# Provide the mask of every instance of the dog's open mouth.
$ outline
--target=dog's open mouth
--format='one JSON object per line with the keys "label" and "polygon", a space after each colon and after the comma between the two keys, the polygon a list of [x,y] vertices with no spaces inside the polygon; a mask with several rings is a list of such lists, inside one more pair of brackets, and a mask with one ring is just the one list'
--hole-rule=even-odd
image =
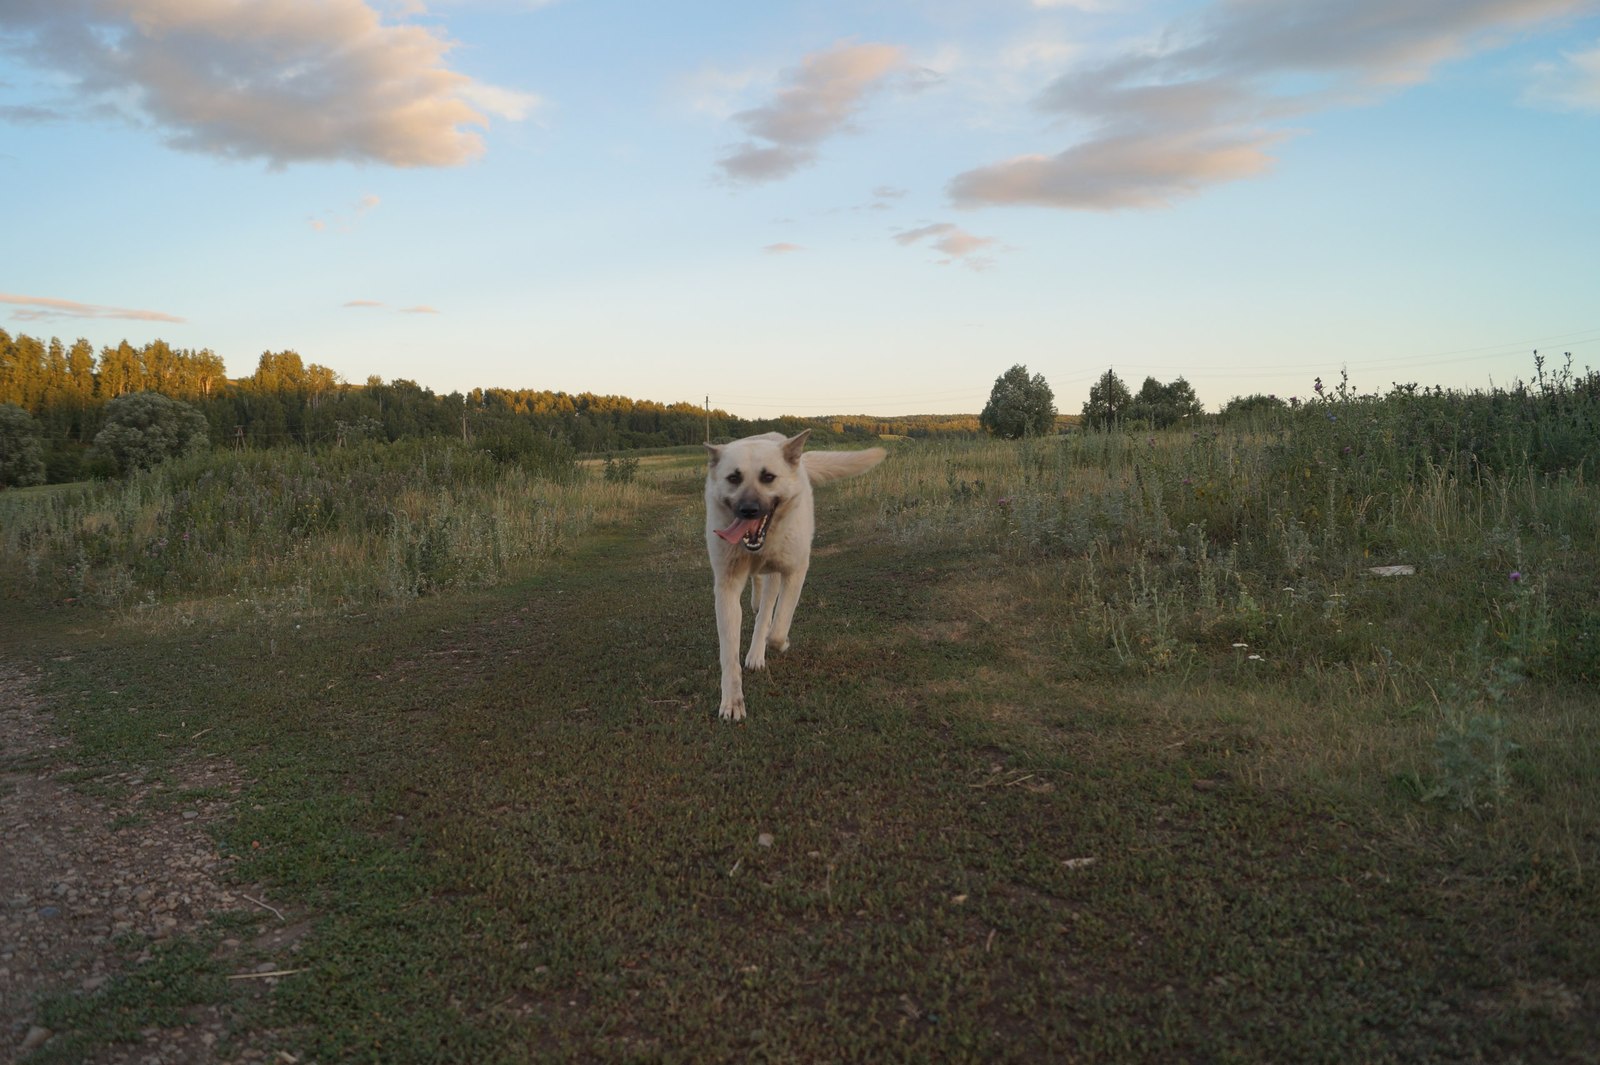
{"label": "dog's open mouth", "polygon": [[773,515],[771,511],[763,517],[750,519],[739,519],[726,528],[716,531],[716,535],[729,544],[740,544],[750,551],[759,551],[763,546]]}

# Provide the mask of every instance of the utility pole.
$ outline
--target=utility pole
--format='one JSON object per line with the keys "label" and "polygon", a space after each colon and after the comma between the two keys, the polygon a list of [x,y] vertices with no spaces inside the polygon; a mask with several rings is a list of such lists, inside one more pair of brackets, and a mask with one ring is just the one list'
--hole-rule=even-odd
{"label": "utility pole", "polygon": [[709,444],[710,440],[709,397],[708,394],[705,399],[705,442]]}

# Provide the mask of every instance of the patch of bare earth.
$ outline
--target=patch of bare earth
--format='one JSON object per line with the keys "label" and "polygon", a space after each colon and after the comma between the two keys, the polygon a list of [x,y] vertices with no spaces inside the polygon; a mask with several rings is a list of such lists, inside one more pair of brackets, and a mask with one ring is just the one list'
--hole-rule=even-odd
{"label": "patch of bare earth", "polygon": [[[86,1061],[108,1065],[297,1061],[273,1032],[238,1031],[238,1011],[267,993],[275,978],[263,974],[290,969],[303,923],[292,913],[275,914],[260,885],[239,885],[229,875],[230,858],[220,853],[207,827],[225,814],[240,789],[238,773],[228,765],[189,766],[149,780],[137,768],[98,776],[93,787],[74,787],[67,779],[78,770],[26,672],[0,662],[0,1062],[23,1061],[71,1034],[51,1031],[38,1016],[42,1000],[60,995],[95,996],[152,958],[164,943],[202,931],[213,916],[235,911],[258,919],[223,933],[216,950],[223,971],[238,976],[239,991],[223,1006],[192,1006],[177,1026],[143,1028],[137,1041],[92,1049]],[[206,799],[168,801],[204,790]]]}

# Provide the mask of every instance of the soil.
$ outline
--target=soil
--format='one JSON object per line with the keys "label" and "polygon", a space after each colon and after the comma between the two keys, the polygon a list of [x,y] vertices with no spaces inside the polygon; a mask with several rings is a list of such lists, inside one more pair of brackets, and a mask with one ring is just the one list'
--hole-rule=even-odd
{"label": "soil", "polygon": [[[167,1065],[171,1063],[298,1062],[279,1032],[240,1029],[241,1011],[266,996],[277,979],[261,974],[291,968],[305,919],[255,885],[242,885],[230,876],[231,859],[221,853],[209,828],[226,814],[242,788],[238,772],[229,765],[196,765],[164,769],[158,779],[135,768],[88,775],[73,761],[71,744],[59,735],[29,673],[0,662],[0,1062],[22,1062],[70,1034],[51,1031],[39,1016],[41,1001],[60,995],[95,996],[144,963],[166,942],[204,931],[219,914],[249,915],[251,922],[230,922],[215,950],[222,971],[238,978],[241,988],[225,1006],[190,1007],[178,1026],[143,1028],[135,1041],[93,1048],[85,1060],[100,1065]],[[187,802],[174,800],[199,788],[216,797]]]}

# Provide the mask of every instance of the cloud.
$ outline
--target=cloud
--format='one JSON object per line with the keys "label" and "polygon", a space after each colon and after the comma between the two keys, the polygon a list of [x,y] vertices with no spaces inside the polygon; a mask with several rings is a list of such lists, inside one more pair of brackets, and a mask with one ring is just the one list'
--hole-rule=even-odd
{"label": "cloud", "polygon": [[62,319],[118,319],[183,323],[186,319],[162,312],[112,307],[44,297],[33,297],[0,293],[0,303],[11,304],[19,308],[12,313],[12,319],[28,321]]}
{"label": "cloud", "polygon": [[716,162],[727,178],[739,182],[756,183],[784,178],[815,161],[820,143],[849,128],[865,97],[904,62],[902,48],[881,44],[842,44],[805,56],[765,105],[732,114],[732,119],[750,137]]}
{"label": "cloud", "polygon": [[482,155],[485,112],[515,121],[538,105],[537,97],[483,84],[445,67],[451,43],[435,29],[411,24],[387,24],[365,0],[47,0],[11,0],[0,36],[0,47],[22,61],[67,77],[82,114],[107,107],[130,121],[160,128],[170,146],[226,158],[263,159],[278,167],[306,161],[375,162],[399,167],[460,165]]}
{"label": "cloud", "polygon": [[386,305],[380,301],[361,299],[358,299],[345,302],[342,306],[346,308],[378,308]]}
{"label": "cloud", "polygon": [[944,263],[959,261],[975,270],[983,270],[994,264],[991,257],[974,254],[986,249],[995,248],[999,243],[996,238],[977,236],[951,223],[935,223],[895,234],[894,239],[902,245],[909,246],[925,241],[932,247],[948,256]]}
{"label": "cloud", "polygon": [[316,232],[326,232],[330,230],[337,232],[350,232],[365,215],[381,204],[381,198],[374,194],[368,193],[363,195],[345,211],[328,211],[319,216],[308,219],[310,225]]}
{"label": "cloud", "polygon": [[799,252],[805,250],[802,246],[796,244],[785,242],[776,243],[767,245],[762,249],[770,254],[781,255],[789,254]]}
{"label": "cloud", "polygon": [[1563,53],[1561,64],[1543,64],[1535,70],[1536,79],[1523,98],[1526,103],[1563,110],[1600,111],[1600,45],[1586,51]]}
{"label": "cloud", "polygon": [[1034,101],[1039,111],[1083,131],[1079,140],[1055,154],[1026,154],[961,173],[947,187],[956,206],[1025,204],[1087,211],[1163,206],[1216,185],[1261,174],[1272,166],[1271,148],[1287,136],[1282,121],[1330,107],[1372,101],[1399,87],[1424,81],[1438,64],[1494,46],[1509,33],[1582,9],[1590,0],[1325,0],[1296,4],[1219,0],[1195,19],[1168,27],[1159,44],[1069,71],[1055,79]]}
{"label": "cloud", "polygon": [[399,313],[414,314],[431,314],[436,315],[442,313],[438,310],[428,305],[416,305],[410,307],[402,308]]}

